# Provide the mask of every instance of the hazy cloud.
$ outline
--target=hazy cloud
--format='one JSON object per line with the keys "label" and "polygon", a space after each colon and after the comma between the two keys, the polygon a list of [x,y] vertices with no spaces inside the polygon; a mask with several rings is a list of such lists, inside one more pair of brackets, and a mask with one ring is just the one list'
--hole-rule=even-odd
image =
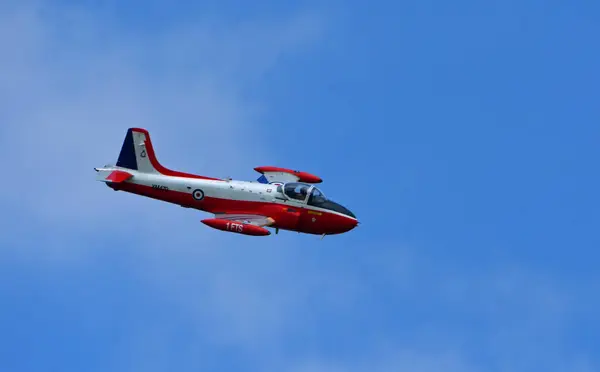
{"label": "hazy cloud", "polygon": [[[250,22],[232,27],[215,20],[168,30],[151,39],[129,32],[109,17],[99,19],[79,8],[28,3],[19,6],[5,6],[0,18],[0,97],[4,103],[0,156],[11,161],[12,177],[21,179],[19,194],[6,193],[10,185],[3,183],[0,203],[26,213],[28,219],[41,218],[44,222],[59,227],[67,221],[82,229],[98,227],[90,224],[115,215],[105,202],[106,190],[90,181],[94,178],[92,167],[115,161],[126,129],[132,126],[146,127],[151,131],[161,161],[172,167],[224,177],[250,167],[239,162],[242,157],[247,162],[261,158],[263,138],[259,120],[265,103],[244,94],[264,71],[276,65],[278,55],[315,39],[319,27],[315,17],[301,16],[283,21]],[[119,216],[130,210],[129,199],[125,198]]]}

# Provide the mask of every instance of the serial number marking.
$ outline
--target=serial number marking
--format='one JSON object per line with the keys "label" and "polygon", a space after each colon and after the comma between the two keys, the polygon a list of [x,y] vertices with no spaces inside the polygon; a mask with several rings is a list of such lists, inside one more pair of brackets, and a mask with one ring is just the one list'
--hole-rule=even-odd
{"label": "serial number marking", "polygon": [[168,187],[160,185],[152,184],[152,188],[155,189],[166,191],[170,190],[169,189]]}

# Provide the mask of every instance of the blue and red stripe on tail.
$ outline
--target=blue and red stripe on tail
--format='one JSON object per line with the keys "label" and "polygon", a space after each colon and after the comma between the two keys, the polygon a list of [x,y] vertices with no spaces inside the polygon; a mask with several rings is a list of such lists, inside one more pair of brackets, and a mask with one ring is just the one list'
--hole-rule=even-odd
{"label": "blue and red stripe on tail", "polygon": [[133,128],[129,128],[126,135],[124,140],[122,146],[116,165],[119,167],[121,167],[134,170],[138,170],[138,166],[135,149],[133,134]]}

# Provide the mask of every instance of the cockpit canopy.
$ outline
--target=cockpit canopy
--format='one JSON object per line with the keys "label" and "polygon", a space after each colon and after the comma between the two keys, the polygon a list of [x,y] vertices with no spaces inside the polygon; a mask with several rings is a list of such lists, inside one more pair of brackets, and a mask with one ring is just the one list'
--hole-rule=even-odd
{"label": "cockpit canopy", "polygon": [[323,193],[315,186],[299,182],[291,182],[278,187],[278,191],[283,193],[287,198],[313,206],[334,211],[355,218],[355,215],[348,209],[337,203],[327,199]]}
{"label": "cockpit canopy", "polygon": [[288,198],[302,202],[306,201],[309,191],[311,191],[312,186],[304,183],[293,182],[291,183],[287,183],[283,185],[283,192]]}

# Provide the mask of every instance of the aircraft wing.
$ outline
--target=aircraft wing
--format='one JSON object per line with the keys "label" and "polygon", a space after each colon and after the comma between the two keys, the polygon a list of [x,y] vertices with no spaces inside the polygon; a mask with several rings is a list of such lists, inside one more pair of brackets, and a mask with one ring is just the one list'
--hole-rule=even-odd
{"label": "aircraft wing", "polygon": [[257,180],[261,183],[281,183],[294,182],[317,183],[322,182],[322,179],[309,173],[285,168],[266,166],[254,168],[254,169],[263,175]]}
{"label": "aircraft wing", "polygon": [[215,214],[215,218],[224,220],[228,220],[234,222],[249,224],[262,227],[265,226],[269,226],[273,224],[275,220],[269,217],[259,215],[239,214]]}

